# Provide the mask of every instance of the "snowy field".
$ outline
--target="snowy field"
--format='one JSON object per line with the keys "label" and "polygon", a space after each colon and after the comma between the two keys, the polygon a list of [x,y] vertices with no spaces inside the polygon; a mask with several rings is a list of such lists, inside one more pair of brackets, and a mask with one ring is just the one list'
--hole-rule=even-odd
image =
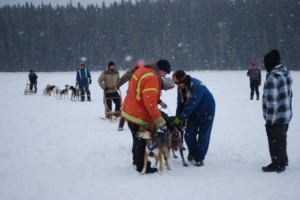
{"label": "snowy field", "polygon": [[[291,72],[294,80],[293,89],[294,93],[293,104],[294,115],[288,133],[288,145],[289,165],[284,173],[261,173],[261,167],[270,163],[267,140],[262,113],[261,101],[249,101],[249,95],[250,91],[248,78],[245,71],[210,71],[190,72],[191,75],[203,81],[214,95],[216,100],[216,115],[211,137],[210,147],[203,167],[195,167],[190,162],[188,167],[183,167],[180,159],[171,158],[171,171],[164,170],[162,176],[158,173],[143,175],[138,174],[132,164],[132,157],[131,153],[132,137],[127,125],[122,133],[117,130],[118,123],[114,123],[101,119],[104,115],[104,107],[102,102],[103,94],[97,82],[100,72],[92,72],[92,82],[91,86],[92,102],[75,102],[68,99],[59,100],[54,97],[43,96],[42,91],[48,83],[63,88],[65,84],[74,85],[76,72],[38,73],[38,93],[34,95],[24,95],[27,78],[27,73],[0,73],[1,94],[0,103],[1,107],[0,118],[0,200],[153,200],[263,200],[300,200],[300,194],[300,103],[300,72]],[[162,99],[168,103],[169,109],[165,111],[171,115],[175,113],[176,99],[176,91],[173,89],[162,94]],[[122,97],[126,94],[127,85],[123,85],[122,90]],[[261,74],[265,78],[265,71]]]}

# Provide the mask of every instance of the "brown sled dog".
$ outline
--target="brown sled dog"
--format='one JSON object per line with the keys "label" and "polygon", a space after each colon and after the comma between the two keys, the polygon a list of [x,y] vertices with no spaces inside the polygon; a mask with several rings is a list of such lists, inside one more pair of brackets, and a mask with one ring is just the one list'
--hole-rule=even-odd
{"label": "brown sled dog", "polygon": [[156,129],[156,126],[152,125],[144,125],[146,126],[141,126],[139,132],[138,131],[138,136],[146,140],[146,147],[144,157],[144,165],[141,174],[145,174],[147,166],[148,158],[149,156],[154,157],[156,161],[156,166],[159,162],[159,170],[160,174],[162,174],[163,168],[163,156],[168,170],[171,170],[170,163],[169,164],[170,152],[170,147],[171,147],[168,143],[164,135],[164,133],[158,133]]}

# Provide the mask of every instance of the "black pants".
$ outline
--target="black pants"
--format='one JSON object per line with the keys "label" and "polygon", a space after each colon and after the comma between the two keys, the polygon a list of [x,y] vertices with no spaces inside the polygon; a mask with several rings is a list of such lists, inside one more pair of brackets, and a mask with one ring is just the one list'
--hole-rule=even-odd
{"label": "black pants", "polygon": [[270,154],[272,162],[273,163],[279,166],[284,166],[288,164],[287,147],[287,138],[288,124],[276,124],[272,125],[266,125],[266,130],[268,139],[269,149]]}
{"label": "black pants", "polygon": [[[137,133],[139,130],[140,126],[139,126],[128,121],[128,124],[129,128],[131,131],[133,139],[132,153],[133,155],[133,164],[136,165],[136,170],[140,172],[142,171],[144,163],[144,156],[145,152],[146,142],[145,140],[138,137],[137,138]],[[150,168],[151,163],[148,161],[147,169],[148,168]]]}
{"label": "black pants", "polygon": [[108,106],[109,111],[112,111],[112,101],[114,102],[115,106],[115,111],[120,111],[121,105],[121,101],[120,96],[118,92],[115,92],[111,93],[105,93],[106,102],[107,108]]}
{"label": "black pants", "polygon": [[256,95],[258,101],[259,99],[259,81],[257,80],[251,80],[250,83],[250,87],[251,91],[250,94],[250,98],[252,101],[254,94],[255,91]]}
{"label": "black pants", "polygon": [[35,83],[30,83],[29,89],[32,91],[34,87],[34,91],[36,94],[37,90],[37,84]]}
{"label": "black pants", "polygon": [[121,117],[120,121],[119,122],[119,128],[123,128],[126,120],[124,119],[126,118]]}

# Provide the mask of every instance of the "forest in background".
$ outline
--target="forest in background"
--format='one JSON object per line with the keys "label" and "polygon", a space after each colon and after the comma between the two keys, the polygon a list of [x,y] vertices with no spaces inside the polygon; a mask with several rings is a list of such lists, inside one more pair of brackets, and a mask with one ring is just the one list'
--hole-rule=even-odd
{"label": "forest in background", "polygon": [[90,70],[97,71],[105,69],[109,61],[114,61],[119,69],[124,70],[133,65],[136,59],[144,58],[147,62],[168,59],[174,69],[199,70],[244,70],[248,68],[250,62],[255,61],[263,68],[263,55],[274,48],[280,51],[283,63],[291,70],[300,70],[300,56],[300,0],[164,0],[139,0],[135,3],[124,1],[107,5],[103,2],[101,6],[91,5],[84,7],[79,3],[74,6],[71,2],[66,6],[53,6],[49,4],[34,5],[27,3],[23,5],[4,6],[0,7],[0,72],[17,72],[32,69],[36,71],[76,71],[80,63],[85,63]]}

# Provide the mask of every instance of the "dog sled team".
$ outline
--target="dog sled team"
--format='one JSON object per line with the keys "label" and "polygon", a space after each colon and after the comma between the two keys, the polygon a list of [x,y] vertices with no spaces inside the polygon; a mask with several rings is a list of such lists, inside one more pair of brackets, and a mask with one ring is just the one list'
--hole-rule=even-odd
{"label": "dog sled team", "polygon": [[[169,79],[165,76],[171,73],[171,64],[166,60],[160,60],[155,63],[145,63],[139,59],[133,68],[129,68],[121,78],[114,62],[109,62],[105,71],[99,76],[98,83],[103,91],[103,101],[105,108],[105,117],[111,119],[120,118],[118,130],[122,131],[126,120],[133,139],[132,150],[132,162],[138,172],[142,174],[148,174],[158,172],[162,174],[164,163],[167,169],[171,170],[170,161],[170,152],[176,158],[175,150],[179,150],[180,155],[183,166],[193,165],[197,167],[202,167],[209,147],[211,133],[215,115],[215,101],[213,95],[202,81],[189,75],[183,70],[176,70]],[[292,117],[292,109],[291,105],[292,97],[292,79],[289,72],[280,62],[280,58],[278,50],[274,50],[265,55],[264,60],[265,67],[268,72],[263,94],[263,111],[266,122],[266,130],[269,143],[269,147],[272,163],[262,168],[262,172],[283,172],[288,164],[288,159],[286,149],[286,136],[289,123]],[[72,91],[71,99],[84,101],[86,95],[87,101],[91,101],[89,86],[91,82],[90,72],[81,64],[76,77],[77,83],[75,87],[66,85],[64,90],[60,91],[60,95],[68,94],[68,90]],[[171,89],[177,86],[177,104],[175,116],[169,116],[161,110],[167,108],[167,104],[160,99],[161,91]],[[57,88],[53,85],[48,85],[44,91],[44,95],[54,95]],[[120,87],[128,81],[128,87],[123,103],[121,96]],[[190,163],[186,162],[183,152],[185,150],[183,142],[184,140],[187,148],[187,159]],[[152,166],[148,156],[154,157],[157,168]],[[278,101],[279,107],[274,107],[274,102],[270,102],[271,99]],[[277,81],[284,86],[276,85]],[[278,98],[277,94],[284,94]]]}
{"label": "dog sled team", "polygon": [[84,64],[80,64],[79,68],[76,74],[76,84],[75,86],[71,86],[67,84],[65,86],[62,90],[59,86],[47,84],[47,85],[43,91],[43,95],[48,96],[53,96],[57,98],[58,99],[69,98],[69,93],[70,91],[71,93],[71,97],[70,99],[73,101],[85,101],[85,96],[86,94],[86,99],[87,101],[91,101],[91,97],[90,93],[89,86],[90,85],[92,80],[91,77],[89,70],[86,68]]}

